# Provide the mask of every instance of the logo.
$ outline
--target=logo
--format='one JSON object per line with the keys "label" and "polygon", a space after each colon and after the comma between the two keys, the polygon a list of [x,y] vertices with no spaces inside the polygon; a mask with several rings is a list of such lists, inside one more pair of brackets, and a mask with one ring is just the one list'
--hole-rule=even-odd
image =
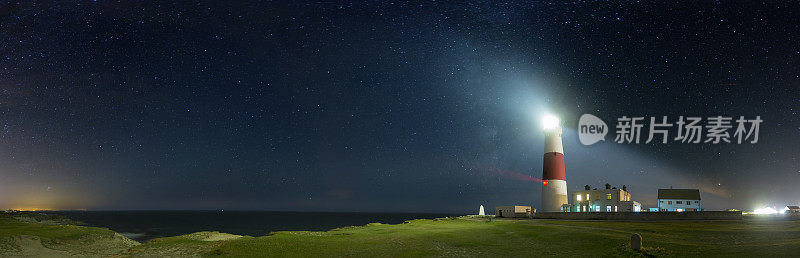
{"label": "logo", "polygon": [[600,141],[604,141],[609,129],[607,125],[604,121],[597,117],[593,115],[589,114],[584,114],[580,117],[578,126],[579,132],[579,138],[580,142],[584,145],[591,145],[596,143]]}
{"label": "logo", "polygon": [[[741,144],[745,143],[756,144],[759,140],[760,125],[763,121],[759,115],[750,120],[744,116],[734,117],[719,116],[703,117],[680,116],[676,119],[671,119],[667,116],[655,117],[650,117],[648,126],[646,117],[633,117],[623,116],[617,119],[614,142],[623,143],[640,144],[642,137],[646,137],[644,144],[659,141],[663,144],[674,143],[704,143],[709,144],[730,143]],[[607,133],[611,130],[603,120],[591,114],[584,114],[579,118],[578,130],[580,142],[584,145],[592,145],[600,141],[604,141]]]}

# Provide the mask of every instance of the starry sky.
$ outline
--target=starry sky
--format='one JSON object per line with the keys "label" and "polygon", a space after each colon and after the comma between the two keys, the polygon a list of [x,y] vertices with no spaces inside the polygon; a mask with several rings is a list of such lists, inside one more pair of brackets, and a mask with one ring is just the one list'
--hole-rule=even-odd
{"label": "starry sky", "polygon": [[[800,203],[800,21],[800,3],[793,1],[683,1],[668,3],[642,3],[629,1],[521,2],[464,3],[460,2],[244,2],[236,1],[164,2],[98,1],[0,2],[0,208],[94,209],[99,210],[174,209],[231,209],[254,210],[429,212],[475,213],[481,203],[487,207],[518,204],[538,206],[542,184],[526,177],[541,177],[544,136],[539,122],[543,114],[557,114],[563,121],[568,190],[582,190],[584,185],[627,185],[634,199],[649,207],[655,205],[657,188],[699,188],[705,209],[752,208]],[[700,116],[761,117],[760,138],[757,144],[615,143],[613,132],[603,142],[590,146],[580,145],[576,130],[578,116],[592,113],[613,127],[620,116]]]}

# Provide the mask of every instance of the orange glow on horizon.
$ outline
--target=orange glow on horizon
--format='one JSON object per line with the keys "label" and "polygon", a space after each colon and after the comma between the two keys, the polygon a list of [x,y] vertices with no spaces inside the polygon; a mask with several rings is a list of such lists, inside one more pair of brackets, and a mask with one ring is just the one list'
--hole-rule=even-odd
{"label": "orange glow on horizon", "polygon": [[26,211],[49,211],[54,209],[42,207],[13,207],[15,208],[11,208],[11,210]]}

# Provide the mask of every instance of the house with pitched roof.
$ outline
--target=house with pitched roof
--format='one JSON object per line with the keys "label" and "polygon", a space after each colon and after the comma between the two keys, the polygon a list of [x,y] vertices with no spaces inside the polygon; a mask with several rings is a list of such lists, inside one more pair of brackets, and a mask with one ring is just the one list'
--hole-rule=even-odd
{"label": "house with pitched roof", "polygon": [[699,189],[673,189],[671,186],[670,189],[658,189],[658,211],[674,211],[678,212],[689,211],[702,211],[701,201]]}

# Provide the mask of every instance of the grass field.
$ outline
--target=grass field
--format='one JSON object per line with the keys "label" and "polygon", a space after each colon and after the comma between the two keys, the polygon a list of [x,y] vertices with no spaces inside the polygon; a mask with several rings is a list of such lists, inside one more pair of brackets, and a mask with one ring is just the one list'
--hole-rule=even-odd
{"label": "grass field", "polygon": [[[155,239],[141,245],[118,239],[114,233],[105,229],[74,226],[59,226],[20,221],[10,221],[13,226],[7,226],[8,218],[0,218],[0,237],[5,245],[0,246],[0,257],[4,253],[2,248],[14,248],[14,238],[23,235],[39,237],[44,247],[77,255],[83,247],[87,250],[81,254],[109,254],[115,252],[123,256],[266,256],[403,256],[407,257],[428,256],[744,256],[748,257],[763,256],[791,257],[800,254],[800,221],[759,219],[746,219],[742,221],[666,221],[660,222],[532,220],[502,220],[466,217],[457,219],[417,220],[397,225],[374,224],[358,227],[350,227],[324,232],[290,231],[278,232],[262,237],[237,236],[212,232],[203,232],[181,236]],[[628,246],[631,233],[638,233],[643,236],[645,249],[641,252],[631,251]],[[106,244],[114,246],[104,253],[97,252],[97,247]]]}
{"label": "grass field", "polygon": [[17,214],[13,215],[0,213],[0,257],[10,256],[33,257],[93,256],[107,256],[124,252],[138,243],[107,229],[101,228],[79,226],[67,219],[51,215],[31,213]]}

